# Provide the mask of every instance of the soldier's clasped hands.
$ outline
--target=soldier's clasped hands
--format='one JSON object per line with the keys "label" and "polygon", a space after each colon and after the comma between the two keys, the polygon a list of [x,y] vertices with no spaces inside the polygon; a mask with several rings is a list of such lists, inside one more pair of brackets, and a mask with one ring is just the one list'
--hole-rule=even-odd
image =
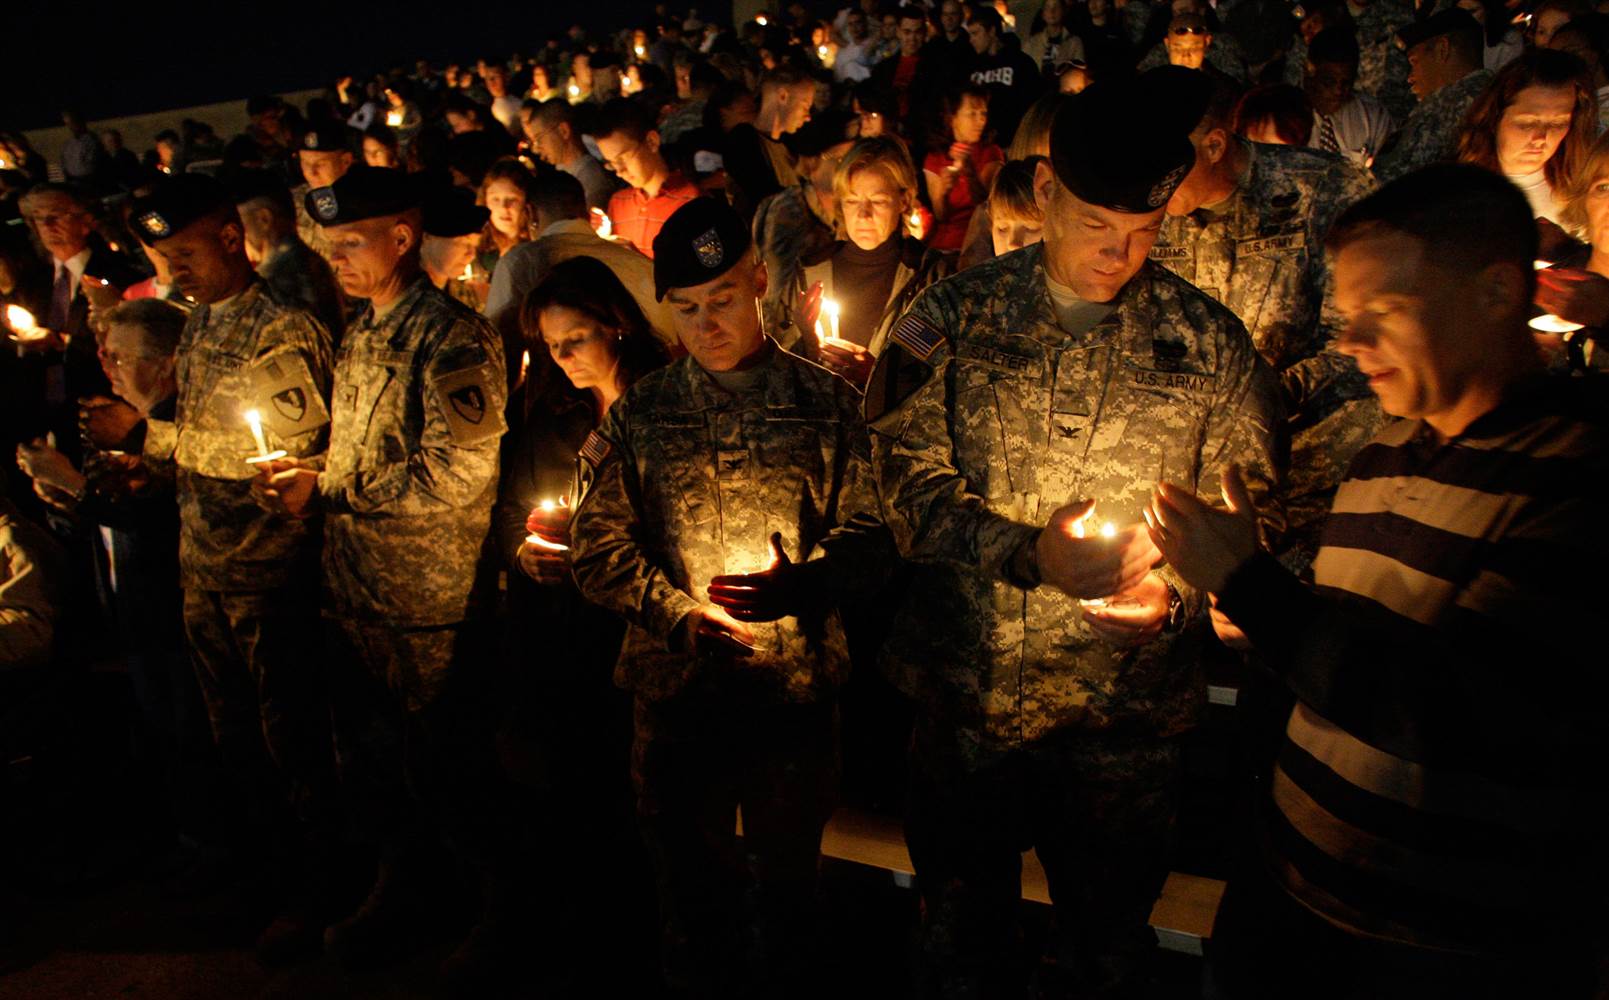
{"label": "soldier's clasped hands", "polygon": [[1126,526],[1111,537],[1079,537],[1077,526],[1091,516],[1096,505],[1092,499],[1064,506],[1053,514],[1036,542],[1040,581],[1078,599],[1099,599],[1126,592],[1138,586],[1159,559],[1159,551],[1139,525]]}

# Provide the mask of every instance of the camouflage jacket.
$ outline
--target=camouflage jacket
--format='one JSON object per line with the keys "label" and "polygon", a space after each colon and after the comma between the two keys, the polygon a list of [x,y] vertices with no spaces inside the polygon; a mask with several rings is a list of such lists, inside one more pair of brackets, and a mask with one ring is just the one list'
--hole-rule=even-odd
{"label": "camouflage jacket", "polygon": [[798,331],[790,323],[795,302],[790,297],[797,295],[805,258],[818,256],[831,247],[835,239],[834,223],[820,214],[820,207],[813,193],[808,192],[805,185],[793,185],[767,198],[758,207],[753,218],[753,242],[768,272],[768,287],[761,306],[764,328],[775,333],[780,344],[791,349],[798,338]]}
{"label": "camouflage jacket", "polygon": [[180,510],[180,573],[185,588],[226,591],[261,591],[285,585],[312,568],[317,546],[317,525],[264,512],[250,495],[255,469],[245,461],[258,452],[244,412],[255,408],[260,413],[267,445],[303,457],[323,452],[330,420],[327,405],[331,376],[331,346],[328,333],[310,314],[279,299],[260,278],[228,303],[197,306],[188,316],[177,352],[178,399],[173,421],[149,419],[143,450],[148,463],[164,478],[171,472]]}
{"label": "camouflage jacket", "polygon": [[1405,50],[1397,43],[1396,32],[1414,21],[1414,4],[1405,0],[1369,0],[1368,4],[1353,17],[1360,46],[1360,55],[1355,87],[1358,92],[1374,98],[1384,104],[1393,117],[1400,121],[1415,108],[1415,97],[1408,82],[1410,67]]}
{"label": "camouflage jacket", "polygon": [[867,388],[866,410],[883,513],[902,554],[919,565],[906,603],[897,616],[884,655],[899,687],[952,729],[957,762],[974,768],[1003,753],[1066,731],[1099,730],[1165,735],[1188,729],[1205,703],[1198,661],[1204,599],[1164,566],[1159,572],[1183,599],[1187,626],[1134,651],[1120,652],[1094,636],[1081,619],[1077,602],[1048,586],[1025,591],[1007,579],[1009,561],[1062,504],[1096,498],[1096,520],[1135,524],[1158,478],[1216,496],[1219,471],[1233,461],[1245,468],[1269,532],[1277,533],[1281,520],[1273,489],[1282,416],[1277,383],[1234,314],[1166,270],[1148,261],[1113,301],[1114,310],[1082,336],[1071,337],[1057,325],[1045,282],[1042,243],[988,262],[932,286],[897,325]]}
{"label": "camouflage jacket", "polygon": [[1247,170],[1233,194],[1218,211],[1167,217],[1149,256],[1228,307],[1242,321],[1261,354],[1278,372],[1318,353],[1339,332],[1341,320],[1333,305],[1323,245],[1324,235],[1341,212],[1373,189],[1372,177],[1338,157],[1311,149],[1243,142],[1250,158]]}
{"label": "camouflage jacket", "polygon": [[298,237],[275,248],[258,266],[258,273],[281,298],[313,314],[329,331],[333,343],[339,344],[344,326],[344,307],[342,294],[328,262]]}
{"label": "camouflage jacket", "polygon": [[501,344],[488,322],[438,291],[422,273],[382,318],[370,308],[348,330],[336,358],[329,451],[318,483],[325,516],[324,572],[327,615],[416,626],[449,624],[465,620],[495,497],[507,382]]}
{"label": "camouflage jacket", "polygon": [[838,612],[825,601],[816,610],[753,626],[757,641],[754,655],[740,659],[682,651],[677,628],[686,615],[704,603],[705,589],[716,575],[759,571],[768,564],[767,538],[778,531],[790,560],[811,566],[813,592],[828,599],[850,597],[873,589],[894,564],[893,545],[873,515],[876,504],[857,392],[846,381],[773,345],[757,386],[741,395],[726,392],[688,356],[640,379],[612,409],[581,449],[582,496],[572,520],[572,566],[585,597],[624,616],[629,625],[615,680],[643,699],[662,700],[695,683],[740,688],[768,701],[809,702],[832,696],[847,675],[849,660]]}
{"label": "camouflage jacket", "polygon": [[1394,139],[1389,141],[1375,162],[1374,172],[1383,184],[1427,165],[1456,158],[1458,136],[1463,118],[1476,97],[1488,86],[1495,76],[1489,69],[1479,69],[1434,93],[1411,112]]}

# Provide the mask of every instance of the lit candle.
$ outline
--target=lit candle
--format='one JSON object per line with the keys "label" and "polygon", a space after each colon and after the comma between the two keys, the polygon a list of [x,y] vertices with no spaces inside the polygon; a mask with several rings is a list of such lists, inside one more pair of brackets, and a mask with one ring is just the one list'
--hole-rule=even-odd
{"label": "lit candle", "polygon": [[834,299],[824,299],[821,304],[822,312],[827,316],[830,327],[830,338],[835,341],[840,340],[840,314],[841,310],[839,305]]}
{"label": "lit candle", "polygon": [[596,218],[595,232],[598,236],[605,239],[613,239],[612,220],[602,209],[594,208],[590,210]]}
{"label": "lit candle", "polygon": [[823,45],[818,46],[818,57],[823,63],[827,62],[830,51],[827,45],[823,44]]}
{"label": "lit candle", "polygon": [[263,431],[260,412],[255,409],[247,409],[243,415],[249,427],[258,451],[258,455],[245,459],[250,464],[259,464],[285,457],[287,453],[282,450],[269,451]]}
{"label": "lit candle", "polygon": [[[549,541],[534,532],[527,535],[526,542],[537,548],[557,552],[564,552],[569,550],[569,546]],[[552,499],[544,499],[538,502],[537,509],[544,514],[552,514],[560,510],[567,510],[568,506],[567,499],[562,496],[557,502]]]}
{"label": "lit candle", "polygon": [[908,223],[911,233],[914,238],[921,239],[923,235],[923,220],[920,210],[913,209],[908,217]]}
{"label": "lit candle", "polygon": [[755,19],[756,23],[763,27],[768,25],[768,20],[767,16],[763,14],[758,14]]}
{"label": "lit candle", "polygon": [[[1107,521],[1102,524],[1098,531],[1099,537],[1106,539],[1114,539],[1117,533],[1117,527],[1113,522]],[[1088,537],[1083,518],[1072,523],[1071,531],[1073,537],[1082,539]]]}
{"label": "lit candle", "polygon": [[1539,259],[1533,260],[1533,265],[1536,270],[1542,270],[1553,266],[1553,262]]}
{"label": "lit candle", "polygon": [[572,101],[577,99],[581,96],[581,91],[577,83],[571,82],[568,87],[568,92],[569,96]]}
{"label": "lit candle", "polygon": [[640,60],[646,57],[646,50],[645,46],[641,44],[634,45],[634,51],[638,59]]}
{"label": "lit candle", "polygon": [[472,281],[474,277],[473,260],[466,263],[463,273],[460,276],[460,280],[467,282]]}
{"label": "lit candle", "polygon": [[16,305],[9,305],[6,309],[6,318],[15,339],[22,341],[32,341],[42,339],[46,336],[47,332],[39,327],[32,313],[23,307]]}
{"label": "lit candle", "polygon": [[1557,334],[1562,334],[1571,332],[1581,329],[1583,324],[1571,322],[1553,314],[1543,314],[1529,320],[1530,328],[1539,332]]}
{"label": "lit candle", "polygon": [[386,116],[386,124],[391,127],[395,128],[401,126],[403,121],[403,113],[399,110],[390,110]]}
{"label": "lit candle", "polygon": [[529,350],[523,350],[520,371],[520,381],[524,382],[529,367],[531,356]]}

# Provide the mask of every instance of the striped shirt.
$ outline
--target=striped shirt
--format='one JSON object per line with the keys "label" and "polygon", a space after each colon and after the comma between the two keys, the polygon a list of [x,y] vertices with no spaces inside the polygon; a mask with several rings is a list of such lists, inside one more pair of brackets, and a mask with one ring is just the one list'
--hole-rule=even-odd
{"label": "striped shirt", "polygon": [[1298,900],[1335,925],[1360,935],[1459,952],[1513,951],[1571,921],[1571,903],[1592,901],[1587,818],[1600,803],[1606,710],[1603,653],[1589,642],[1603,616],[1603,597],[1584,580],[1609,558],[1604,485],[1609,482],[1602,390],[1593,379],[1536,378],[1514,389],[1502,404],[1452,440],[1440,443],[1425,424],[1405,420],[1389,426],[1358,454],[1336,495],[1308,590],[1265,555],[1236,571],[1219,604],[1283,673],[1297,697],[1273,778],[1267,845],[1275,874]]}

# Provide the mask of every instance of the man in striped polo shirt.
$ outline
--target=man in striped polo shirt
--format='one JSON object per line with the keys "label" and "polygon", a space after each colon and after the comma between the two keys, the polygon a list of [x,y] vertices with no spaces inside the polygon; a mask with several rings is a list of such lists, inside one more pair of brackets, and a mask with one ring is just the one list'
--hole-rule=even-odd
{"label": "man in striped polo shirt", "polygon": [[1217,595],[1219,609],[1283,675],[1296,697],[1263,819],[1270,884],[1233,886],[1219,927],[1215,965],[1230,996],[1589,996],[1602,936],[1603,864],[1588,850],[1601,795],[1605,724],[1603,654],[1585,640],[1602,604],[1576,573],[1609,559],[1601,484],[1609,480],[1602,389],[1594,380],[1547,377],[1528,330],[1537,238],[1524,198],[1501,177],[1467,166],[1445,165],[1402,178],[1345,212],[1330,234],[1338,305],[1348,321],[1336,347],[1356,361],[1387,413],[1399,417],[1358,454],[1336,495],[1308,587],[1258,550],[1252,505],[1233,469],[1224,475],[1226,510],[1210,507],[1175,486],[1159,485],[1147,517],[1155,542],[1184,580]]}

